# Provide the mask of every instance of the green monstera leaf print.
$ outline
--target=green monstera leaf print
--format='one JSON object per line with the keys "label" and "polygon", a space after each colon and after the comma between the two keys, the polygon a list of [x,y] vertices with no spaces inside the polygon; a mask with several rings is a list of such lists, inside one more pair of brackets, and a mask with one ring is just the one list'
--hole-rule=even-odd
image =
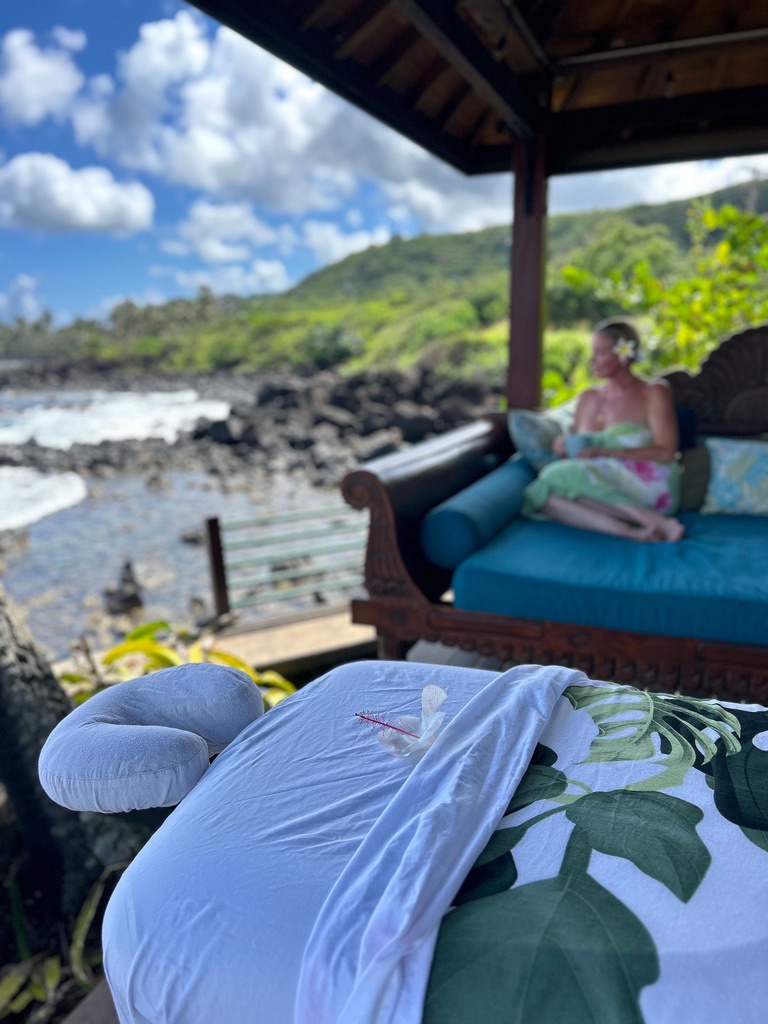
{"label": "green monstera leaf print", "polygon": [[693,698],[671,698],[628,687],[616,685],[607,687],[587,686],[569,687],[564,694],[576,710],[585,710],[592,718],[598,729],[598,734],[591,747],[587,762],[648,760],[659,765],[661,771],[649,779],[632,783],[627,788],[633,790],[660,790],[681,785],[688,770],[698,765],[707,764],[722,750],[728,757],[740,751],[740,721],[733,712],[717,704]]}

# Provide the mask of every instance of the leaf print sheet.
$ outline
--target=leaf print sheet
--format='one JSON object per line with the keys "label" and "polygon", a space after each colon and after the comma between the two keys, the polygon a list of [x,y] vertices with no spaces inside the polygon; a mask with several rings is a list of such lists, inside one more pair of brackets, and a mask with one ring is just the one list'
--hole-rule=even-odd
{"label": "leaf print sheet", "polygon": [[440,928],[424,1009],[424,1024],[458,1024],[462,1021],[591,1024],[635,1021],[656,1024],[684,1020],[707,1022],[764,1020],[768,996],[765,950],[768,946],[768,753],[763,749],[768,710],[652,694],[629,687],[591,682],[567,688],[542,735],[527,773],[511,799],[504,818],[471,871]]}

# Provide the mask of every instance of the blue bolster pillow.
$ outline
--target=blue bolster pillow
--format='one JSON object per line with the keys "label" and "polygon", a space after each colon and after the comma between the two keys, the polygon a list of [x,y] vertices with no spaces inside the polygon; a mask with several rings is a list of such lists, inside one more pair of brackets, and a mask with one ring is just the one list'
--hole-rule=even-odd
{"label": "blue bolster pillow", "polygon": [[59,722],[47,739],[39,756],[38,773],[43,789],[55,802],[76,811],[116,812],[176,805],[197,783],[209,766],[209,758],[227,746],[242,730],[262,714],[265,706],[259,689],[245,672],[209,663],[181,665],[111,686],[87,700]]}
{"label": "blue bolster pillow", "polygon": [[506,525],[519,515],[524,488],[535,478],[535,471],[522,456],[517,455],[498,468],[437,506],[428,513],[423,522],[421,532],[422,549],[429,560],[439,567],[452,569],[459,565],[467,556],[484,545]]}

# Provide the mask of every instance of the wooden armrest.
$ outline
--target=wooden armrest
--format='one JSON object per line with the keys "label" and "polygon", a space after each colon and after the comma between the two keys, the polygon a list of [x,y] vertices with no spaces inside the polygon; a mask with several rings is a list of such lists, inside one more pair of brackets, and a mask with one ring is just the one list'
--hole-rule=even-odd
{"label": "wooden armrest", "polygon": [[430,509],[496,468],[514,452],[504,414],[496,414],[399,452],[372,460],[347,474],[340,485],[344,499],[355,508],[370,508],[370,523],[366,562],[366,584],[371,595],[413,595],[416,589],[430,600],[438,598],[449,585],[451,572],[438,569],[426,560],[421,550],[420,531],[423,518]]}

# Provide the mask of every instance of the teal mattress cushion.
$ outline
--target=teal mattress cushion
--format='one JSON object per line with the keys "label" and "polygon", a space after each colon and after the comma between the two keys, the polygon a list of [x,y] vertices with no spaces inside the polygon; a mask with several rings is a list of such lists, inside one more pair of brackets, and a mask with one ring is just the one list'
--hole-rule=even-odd
{"label": "teal mattress cushion", "polygon": [[434,564],[444,568],[455,568],[470,554],[485,544],[520,513],[524,488],[535,478],[535,471],[525,459],[518,455],[432,509],[423,520],[420,541],[425,554]]}
{"label": "teal mattress cushion", "polygon": [[488,543],[463,561],[454,574],[453,584],[455,607],[468,610],[645,633],[762,645],[768,644],[768,517],[728,515],[703,515],[693,512],[679,516],[686,526],[686,536],[679,544],[634,542],[550,522],[516,519]]}

